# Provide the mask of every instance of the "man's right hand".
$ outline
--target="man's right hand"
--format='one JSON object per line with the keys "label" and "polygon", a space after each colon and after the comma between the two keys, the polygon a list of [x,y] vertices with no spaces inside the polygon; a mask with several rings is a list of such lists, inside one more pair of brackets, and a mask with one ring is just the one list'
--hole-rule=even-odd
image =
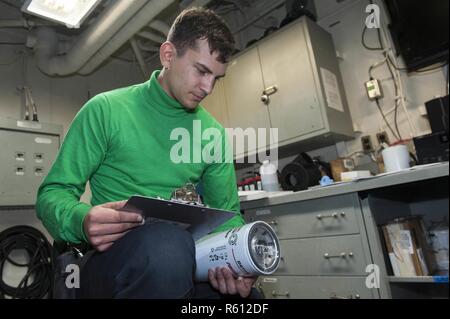
{"label": "man's right hand", "polygon": [[85,233],[91,245],[98,251],[104,251],[111,247],[115,241],[123,236],[132,229],[143,224],[142,216],[136,213],[118,211],[125,205],[126,201],[121,201],[119,202],[112,202],[93,207],[85,218],[83,224]]}

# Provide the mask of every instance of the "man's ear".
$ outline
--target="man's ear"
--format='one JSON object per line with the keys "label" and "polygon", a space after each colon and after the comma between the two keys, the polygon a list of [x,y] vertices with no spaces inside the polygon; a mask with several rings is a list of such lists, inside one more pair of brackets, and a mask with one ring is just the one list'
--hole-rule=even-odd
{"label": "man's ear", "polygon": [[173,58],[176,57],[176,48],[171,42],[167,41],[160,46],[160,58],[162,66],[167,69],[170,69]]}

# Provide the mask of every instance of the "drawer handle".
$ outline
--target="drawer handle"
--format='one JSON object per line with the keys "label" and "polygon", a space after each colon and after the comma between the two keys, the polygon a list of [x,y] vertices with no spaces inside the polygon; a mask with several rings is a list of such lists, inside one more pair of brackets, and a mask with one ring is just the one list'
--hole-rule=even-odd
{"label": "drawer handle", "polygon": [[330,298],[331,299],[359,299],[361,298],[359,294],[355,294],[355,296],[351,295],[347,297],[336,296],[338,295],[334,293],[333,293]]}
{"label": "drawer handle", "polygon": [[325,218],[334,218],[336,219],[340,217],[344,218],[346,216],[345,212],[340,212],[342,213],[333,213],[329,215],[324,215],[320,214],[315,217],[320,220],[321,220]]}
{"label": "drawer handle", "polygon": [[262,96],[261,95],[261,100],[264,104],[268,105],[270,102],[270,96],[274,94],[278,91],[278,87],[276,86],[272,86],[264,90]]}
{"label": "drawer handle", "polygon": [[273,290],[272,292],[272,296],[275,297],[289,297],[290,293],[288,291],[284,293],[278,293],[277,291]]}
{"label": "drawer handle", "polygon": [[265,89],[263,92],[264,95],[268,95],[269,96],[274,94],[278,91],[278,87],[275,85],[273,86],[271,86]]}
{"label": "drawer handle", "polygon": [[325,259],[336,258],[343,258],[352,257],[354,256],[353,252],[345,253],[347,252],[343,252],[338,255],[331,255],[328,253],[326,253],[323,255]]}

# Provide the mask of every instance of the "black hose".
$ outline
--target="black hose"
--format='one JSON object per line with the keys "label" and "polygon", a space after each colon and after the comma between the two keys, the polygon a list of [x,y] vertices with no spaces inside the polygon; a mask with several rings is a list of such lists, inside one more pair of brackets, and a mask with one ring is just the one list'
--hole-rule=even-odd
{"label": "black hose", "polygon": [[[44,235],[38,230],[29,226],[15,226],[0,232],[0,299],[6,298],[33,299],[52,298],[53,279],[54,261],[53,248]],[[10,286],[3,281],[3,272],[6,261],[17,267],[28,267],[27,272],[19,283],[17,287]],[[29,257],[29,262],[25,264],[18,263],[10,258],[10,255],[13,250],[22,250],[26,251]]]}

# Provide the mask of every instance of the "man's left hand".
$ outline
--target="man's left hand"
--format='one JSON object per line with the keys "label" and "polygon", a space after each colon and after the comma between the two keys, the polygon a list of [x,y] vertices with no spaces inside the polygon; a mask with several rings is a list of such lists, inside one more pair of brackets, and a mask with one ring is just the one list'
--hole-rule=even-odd
{"label": "man's left hand", "polygon": [[250,295],[251,289],[253,285],[256,281],[257,277],[240,277],[236,279],[231,271],[227,268],[217,268],[213,269],[209,269],[208,273],[208,277],[211,284],[215,289],[220,291],[221,294],[225,294],[234,295],[239,294],[242,298],[246,298]]}

